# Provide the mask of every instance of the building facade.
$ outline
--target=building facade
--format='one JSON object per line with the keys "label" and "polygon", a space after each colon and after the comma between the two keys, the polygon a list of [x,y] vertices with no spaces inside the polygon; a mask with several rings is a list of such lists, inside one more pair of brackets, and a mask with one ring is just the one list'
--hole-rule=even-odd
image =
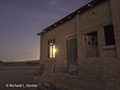
{"label": "building facade", "polygon": [[37,34],[40,35],[41,40],[40,41],[40,69],[42,73],[61,72],[66,72],[71,74],[73,73],[77,74],[79,78],[89,84],[91,83],[94,85],[100,86],[101,87],[105,87],[105,90],[119,90],[120,88],[120,0],[94,0],[65,17],[57,22],[46,28],[41,32]]}

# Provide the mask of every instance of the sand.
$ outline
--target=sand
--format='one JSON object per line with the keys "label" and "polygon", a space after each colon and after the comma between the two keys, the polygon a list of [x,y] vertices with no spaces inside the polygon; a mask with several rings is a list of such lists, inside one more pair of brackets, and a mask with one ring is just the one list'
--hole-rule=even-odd
{"label": "sand", "polygon": [[[38,89],[36,87],[32,87],[33,88],[31,89],[31,87],[23,87],[23,85],[29,84],[28,85],[36,84],[35,85],[37,84],[33,83],[33,75],[38,72],[39,66],[0,66],[0,90],[30,90],[34,90]],[[22,85],[20,88],[20,83]],[[17,86],[18,84],[19,86]],[[7,86],[9,87],[6,87]]]}

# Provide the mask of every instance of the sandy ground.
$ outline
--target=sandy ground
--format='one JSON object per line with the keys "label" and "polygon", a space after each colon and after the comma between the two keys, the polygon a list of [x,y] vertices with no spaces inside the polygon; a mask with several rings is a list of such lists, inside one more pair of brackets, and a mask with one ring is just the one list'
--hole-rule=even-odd
{"label": "sandy ground", "polygon": [[[30,87],[26,87],[26,83],[27,84],[31,85],[35,84],[35,85],[37,84],[33,83],[33,74],[37,73],[38,71],[39,66],[26,66],[28,67],[22,66],[5,66],[7,67],[3,66],[0,66],[0,90],[36,90],[36,87],[34,87],[31,89]],[[22,85],[18,87],[14,85],[20,85],[18,84]],[[23,87],[24,85],[25,87]]]}

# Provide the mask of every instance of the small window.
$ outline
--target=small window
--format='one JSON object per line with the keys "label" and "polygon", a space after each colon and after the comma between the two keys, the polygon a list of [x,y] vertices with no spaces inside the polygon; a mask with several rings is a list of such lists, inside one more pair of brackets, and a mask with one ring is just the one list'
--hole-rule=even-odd
{"label": "small window", "polygon": [[50,39],[50,43],[52,43],[52,39]]}
{"label": "small window", "polygon": [[48,48],[47,55],[48,53],[47,57],[50,58],[55,58],[55,51],[56,53],[55,44],[55,38],[48,40]]}
{"label": "small window", "polygon": [[95,45],[98,46],[98,44],[99,43],[95,42]]}
{"label": "small window", "polygon": [[53,40],[53,43],[55,43],[55,37]]}
{"label": "small window", "polygon": [[48,59],[50,56],[50,47],[48,47]]}
{"label": "small window", "polygon": [[91,43],[92,42],[88,41],[88,45],[91,45]]}
{"label": "small window", "polygon": [[48,41],[48,46],[49,44],[49,39]]}
{"label": "small window", "polygon": [[55,54],[56,50],[55,49],[55,45],[53,45],[53,58],[55,58]]}
{"label": "small window", "polygon": [[52,46],[50,46],[50,58],[52,58],[52,54],[53,50],[52,51]]}
{"label": "small window", "polygon": [[106,45],[115,45],[115,43],[114,32],[113,28],[114,30],[113,25],[108,25],[104,27],[105,37]]}
{"label": "small window", "polygon": [[50,39],[50,45],[52,45],[52,39]]}
{"label": "small window", "polygon": [[92,38],[91,38],[93,42],[94,40],[93,36]]}

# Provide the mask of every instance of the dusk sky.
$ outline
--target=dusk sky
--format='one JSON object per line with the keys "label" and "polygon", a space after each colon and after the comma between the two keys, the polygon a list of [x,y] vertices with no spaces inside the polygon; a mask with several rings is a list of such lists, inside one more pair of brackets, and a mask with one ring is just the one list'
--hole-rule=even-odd
{"label": "dusk sky", "polygon": [[12,61],[37,60],[39,59],[40,43],[40,37],[36,35],[36,34],[40,32],[45,28],[59,20],[79,8],[91,1],[92,0],[0,0],[0,60],[4,61],[4,62],[8,61]]}

